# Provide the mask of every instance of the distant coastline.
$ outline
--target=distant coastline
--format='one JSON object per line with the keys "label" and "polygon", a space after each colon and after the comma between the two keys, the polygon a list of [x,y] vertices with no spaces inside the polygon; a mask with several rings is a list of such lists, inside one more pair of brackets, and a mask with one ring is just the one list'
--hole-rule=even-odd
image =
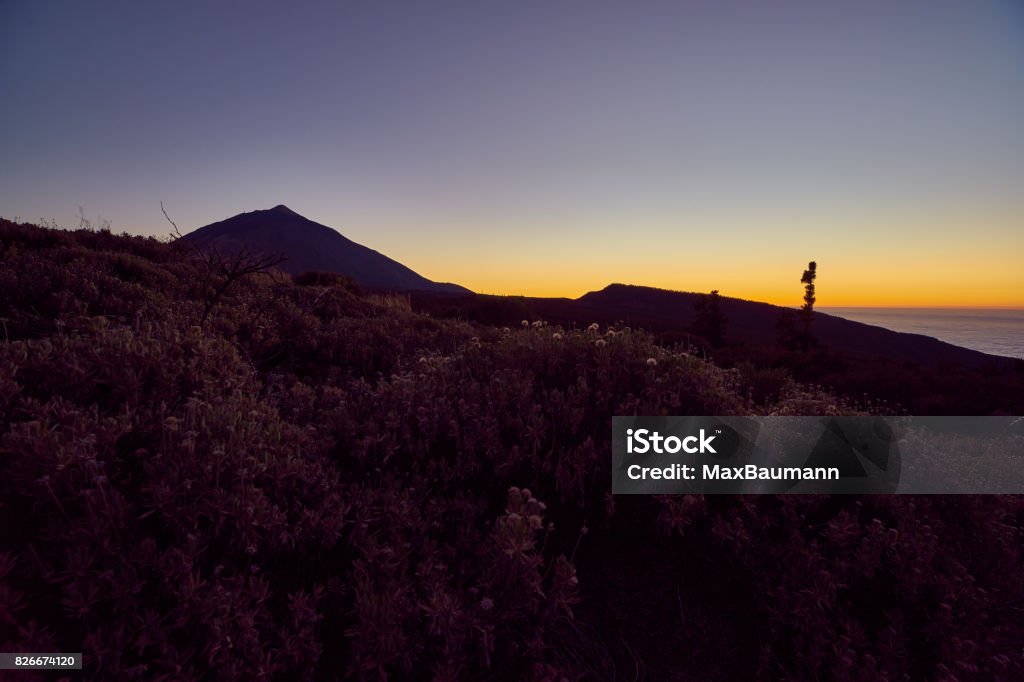
{"label": "distant coastline", "polygon": [[921,334],[963,347],[995,355],[1018,358],[1024,358],[1024,309],[992,308],[925,308],[819,307],[821,312],[851,320],[883,327],[894,331]]}

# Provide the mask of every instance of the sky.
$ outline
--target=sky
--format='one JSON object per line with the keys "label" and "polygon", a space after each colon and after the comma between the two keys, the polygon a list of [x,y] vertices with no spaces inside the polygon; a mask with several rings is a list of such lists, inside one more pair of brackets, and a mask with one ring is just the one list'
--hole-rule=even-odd
{"label": "sky", "polygon": [[184,232],[244,211],[285,205],[436,280],[459,282],[477,292],[574,297],[616,281],[799,305],[806,262],[817,260],[819,306],[1024,306],[1024,5],[1018,2],[907,1],[813,2],[343,2],[75,2],[0,0],[0,216],[77,226],[80,208],[90,221],[109,220],[115,232],[166,235],[160,201]]}

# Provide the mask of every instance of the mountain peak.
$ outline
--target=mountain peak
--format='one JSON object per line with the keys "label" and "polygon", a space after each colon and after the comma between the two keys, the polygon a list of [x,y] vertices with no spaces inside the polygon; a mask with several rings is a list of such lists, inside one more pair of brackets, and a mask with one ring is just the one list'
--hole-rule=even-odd
{"label": "mountain peak", "polygon": [[270,213],[284,214],[293,215],[300,215],[295,212],[283,204],[278,204],[272,208],[265,211],[265,212]]}
{"label": "mountain peak", "polygon": [[339,273],[350,277],[363,287],[391,291],[429,291],[464,293],[469,291],[453,284],[432,281],[376,251],[348,239],[334,229],[304,217],[282,204],[268,209],[249,211],[198,229],[185,236],[187,240],[200,246],[210,244],[227,252],[244,248],[254,254],[285,256],[289,259],[280,265],[280,269],[295,274],[314,271]]}

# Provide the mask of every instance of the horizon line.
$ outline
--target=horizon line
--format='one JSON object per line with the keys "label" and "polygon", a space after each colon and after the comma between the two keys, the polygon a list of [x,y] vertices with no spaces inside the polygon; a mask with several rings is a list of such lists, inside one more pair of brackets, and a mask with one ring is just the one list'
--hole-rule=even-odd
{"label": "horizon line", "polygon": [[[847,303],[823,304],[819,301],[814,308],[825,312],[829,309],[848,309],[895,310],[904,309],[1024,311],[1024,301],[1020,304],[920,303],[905,302],[877,304]],[[588,294],[602,291],[611,286],[618,285],[652,289],[669,292],[696,295],[706,295],[711,291],[676,288],[631,282],[613,281],[596,288],[589,288],[580,293],[539,293],[487,292],[475,289],[466,284],[454,281],[449,277],[445,276],[432,281],[452,283],[469,288],[474,295],[575,300]],[[719,290],[721,297],[771,305],[783,308],[801,309],[800,303],[794,302],[783,303],[740,293],[734,294],[723,293]],[[0,214],[0,219],[16,223],[33,225],[40,228],[74,232],[84,228],[52,224],[48,226],[43,220],[37,221],[27,220],[20,216],[8,217]],[[282,207],[291,212],[310,221],[327,227],[343,237],[347,238],[340,230],[297,213],[282,202],[268,209],[255,209],[236,214],[228,218],[255,212],[268,212]],[[159,240],[166,235],[148,233],[144,230],[110,229],[112,233]],[[422,268],[414,267],[414,271],[422,273]],[[409,263],[399,263],[409,268]]]}

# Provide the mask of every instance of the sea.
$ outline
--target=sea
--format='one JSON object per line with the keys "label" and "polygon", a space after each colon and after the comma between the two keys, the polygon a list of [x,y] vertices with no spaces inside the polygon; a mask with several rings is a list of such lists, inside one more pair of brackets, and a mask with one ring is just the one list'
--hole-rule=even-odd
{"label": "sea", "polygon": [[887,328],[894,331],[922,334],[956,345],[995,355],[1019,358],[1024,358],[1024,309],[932,308],[818,307],[822,312],[855,321]]}

